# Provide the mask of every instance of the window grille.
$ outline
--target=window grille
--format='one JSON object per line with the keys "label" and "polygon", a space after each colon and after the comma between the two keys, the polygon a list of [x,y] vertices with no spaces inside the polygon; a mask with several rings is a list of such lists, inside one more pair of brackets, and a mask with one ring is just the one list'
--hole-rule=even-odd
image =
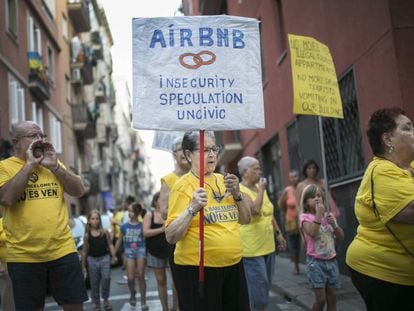
{"label": "window grille", "polygon": [[339,85],[343,108],[344,119],[328,118],[323,118],[323,129],[325,152],[326,164],[328,179],[330,184],[353,178],[362,174],[364,167],[364,160],[358,107],[353,70],[349,70],[339,81]]}

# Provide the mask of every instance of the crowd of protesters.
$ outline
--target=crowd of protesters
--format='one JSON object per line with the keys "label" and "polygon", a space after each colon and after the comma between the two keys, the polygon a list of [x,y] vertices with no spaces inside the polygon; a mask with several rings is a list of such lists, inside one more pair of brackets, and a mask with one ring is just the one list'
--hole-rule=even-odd
{"label": "crowd of protesters", "polygon": [[[87,269],[91,284],[91,298],[95,310],[112,310],[110,299],[110,266],[118,262],[126,271],[125,281],[129,290],[131,307],[136,305],[136,280],[139,288],[141,310],[147,310],[145,267],[153,269],[163,310],[168,310],[167,277],[172,276],[173,301],[172,310],[265,310],[268,306],[276,252],[288,250],[293,263],[292,274],[299,275],[299,258],[301,246],[306,257],[306,275],[316,298],[311,310],[336,310],[336,290],[341,286],[336,258],[336,243],[344,238],[344,232],[338,224],[339,210],[326,182],[318,178],[319,166],[315,160],[308,160],[302,168],[303,178],[300,182],[298,169],[290,171],[290,184],[273,203],[267,193],[268,186],[258,159],[248,156],[240,158],[237,173],[217,173],[219,149],[213,132],[205,131],[203,142],[199,131],[187,132],[173,143],[174,171],[162,178],[160,190],[153,194],[151,206],[146,206],[129,195],[111,219],[111,233],[103,228],[100,211],[93,209],[88,216],[80,262],[69,226],[69,216],[63,193],[80,198],[85,191],[80,177],[68,170],[58,158],[54,147],[37,124],[29,120],[13,125],[12,136],[14,155],[0,161],[0,203],[2,210],[0,221],[0,290],[2,307],[8,310],[43,310],[47,290],[64,310],[83,310],[83,304],[88,298],[84,277]],[[367,134],[374,156],[365,173],[356,197],[355,210],[359,224],[356,236],[347,251],[346,260],[353,282],[369,310],[387,310],[391,308],[412,306],[411,296],[414,292],[413,258],[414,161],[414,128],[412,122],[400,108],[377,110],[370,118]],[[275,217],[275,203],[282,213],[280,227]]]}

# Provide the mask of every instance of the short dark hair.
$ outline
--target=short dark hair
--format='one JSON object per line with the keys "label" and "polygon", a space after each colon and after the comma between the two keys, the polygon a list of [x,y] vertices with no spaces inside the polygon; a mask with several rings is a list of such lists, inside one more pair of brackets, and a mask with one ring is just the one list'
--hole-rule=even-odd
{"label": "short dark hair", "polygon": [[137,216],[142,215],[143,207],[140,202],[135,202],[130,205],[132,209],[132,212]]}
{"label": "short dark hair", "polygon": [[129,205],[133,203],[134,201],[135,203],[135,197],[131,195],[129,195],[125,198],[124,202],[128,204]]}
{"label": "short dark hair", "polygon": [[311,159],[312,160],[308,160],[304,163],[302,171],[303,176],[306,178],[308,177],[306,172],[308,167],[311,165],[314,165],[316,169],[316,171],[317,175],[319,171],[319,167],[315,160]]}
{"label": "short dark hair", "polygon": [[400,115],[405,115],[405,111],[400,108],[384,108],[374,112],[369,119],[367,131],[366,131],[368,138],[373,154],[377,156],[385,153],[384,145],[382,139],[382,135],[389,132],[393,131],[397,126],[395,119]]}
{"label": "short dark hair", "polygon": [[152,199],[151,206],[155,208],[156,207],[156,203],[158,200],[160,196],[160,192],[159,191],[154,194]]}

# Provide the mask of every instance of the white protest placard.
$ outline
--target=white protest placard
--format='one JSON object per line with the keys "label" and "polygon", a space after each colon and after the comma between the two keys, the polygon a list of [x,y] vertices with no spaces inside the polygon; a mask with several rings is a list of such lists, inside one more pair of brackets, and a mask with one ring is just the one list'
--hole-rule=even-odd
{"label": "white protest placard", "polygon": [[132,19],[133,53],[133,114],[132,127],[136,129],[167,130],[185,131],[202,129],[207,130],[230,130],[264,128],[264,115],[260,51],[260,38],[258,20],[249,18],[221,15],[223,16],[190,16],[147,18],[136,18]]}
{"label": "white protest placard", "polygon": [[174,131],[155,131],[152,146],[153,150],[154,149],[162,150],[171,152],[172,150],[173,144],[175,139],[179,137],[181,138],[184,136],[184,132]]}

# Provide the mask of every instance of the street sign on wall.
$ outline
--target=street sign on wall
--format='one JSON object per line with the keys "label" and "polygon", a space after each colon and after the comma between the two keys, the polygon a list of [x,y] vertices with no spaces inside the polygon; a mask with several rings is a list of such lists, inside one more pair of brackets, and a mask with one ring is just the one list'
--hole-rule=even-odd
{"label": "street sign on wall", "polygon": [[264,115],[260,52],[260,37],[257,19],[222,15],[220,16],[191,16],[148,18],[134,18],[132,22],[133,48],[133,114],[132,127],[136,129],[169,130],[233,130],[259,128],[264,128]]}

